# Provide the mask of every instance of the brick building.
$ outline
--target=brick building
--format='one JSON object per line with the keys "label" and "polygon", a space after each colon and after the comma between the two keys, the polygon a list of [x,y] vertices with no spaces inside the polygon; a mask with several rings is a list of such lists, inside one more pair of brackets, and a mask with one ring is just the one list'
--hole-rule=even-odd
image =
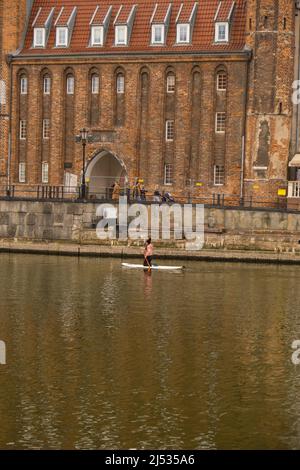
{"label": "brick building", "polygon": [[[87,164],[85,170],[91,193],[104,196],[113,180],[131,181],[137,177],[143,179],[147,188],[152,191],[157,185],[176,194],[192,193],[196,196],[209,197],[213,194],[234,195],[238,200],[241,196],[276,199],[278,188],[286,188],[291,136],[292,114],[291,94],[293,77],[295,40],[295,3],[291,0],[224,0],[174,1],[41,0],[9,2],[20,20],[15,25],[7,20],[4,15],[6,0],[0,0],[0,24],[3,30],[11,28],[16,39],[24,27],[26,32],[17,52],[15,43],[6,44],[1,54],[3,67],[8,70],[4,57],[8,51],[12,85],[10,121],[12,132],[10,149],[3,147],[2,181],[31,187],[35,185],[71,186],[79,184],[82,173],[82,148],[74,139],[82,127],[90,129]],[[0,136],[7,143],[9,136]]]}
{"label": "brick building", "polygon": [[0,144],[0,184],[5,183],[7,179],[9,147],[10,137],[9,139],[10,91],[11,78],[10,75],[10,68],[7,62],[7,54],[13,52],[17,51],[22,41],[23,34],[25,30],[25,24],[24,19],[29,13],[31,4],[30,2],[14,0],[0,0]]}

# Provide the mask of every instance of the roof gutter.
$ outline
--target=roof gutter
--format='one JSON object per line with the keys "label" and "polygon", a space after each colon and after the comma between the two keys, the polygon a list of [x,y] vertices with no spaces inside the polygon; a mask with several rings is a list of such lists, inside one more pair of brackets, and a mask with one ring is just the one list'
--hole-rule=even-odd
{"label": "roof gutter", "polygon": [[197,52],[187,51],[177,51],[159,52],[132,52],[120,53],[120,51],[116,51],[115,53],[105,53],[89,52],[59,55],[46,53],[47,54],[12,54],[12,60],[44,59],[54,59],[58,60],[75,59],[89,58],[94,57],[99,59],[104,58],[113,58],[141,57],[150,57],[154,55],[157,57],[161,57],[174,56],[178,58],[178,56],[203,57],[211,56],[218,57],[222,57],[233,55],[244,57],[250,60],[253,52],[244,50],[234,51],[201,51]]}

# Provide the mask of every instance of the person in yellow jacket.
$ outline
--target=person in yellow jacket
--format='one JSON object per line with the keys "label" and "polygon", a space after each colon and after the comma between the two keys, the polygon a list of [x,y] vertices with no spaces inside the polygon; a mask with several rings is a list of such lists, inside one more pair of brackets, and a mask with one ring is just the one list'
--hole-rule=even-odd
{"label": "person in yellow jacket", "polygon": [[120,189],[121,191],[120,185],[118,181],[115,181],[115,182],[112,195],[112,200],[114,201],[118,201],[120,196]]}

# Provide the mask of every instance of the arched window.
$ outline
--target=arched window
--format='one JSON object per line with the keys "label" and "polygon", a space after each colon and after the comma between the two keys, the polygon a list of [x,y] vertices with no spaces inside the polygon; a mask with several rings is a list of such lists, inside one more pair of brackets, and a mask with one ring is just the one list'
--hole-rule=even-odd
{"label": "arched window", "polygon": [[95,73],[93,73],[91,77],[91,88],[92,94],[99,94],[100,88],[100,82],[99,75]]}
{"label": "arched window", "polygon": [[169,72],[167,76],[167,93],[173,93],[175,92],[176,82],[175,74],[173,72]]}
{"label": "arched window", "polygon": [[51,91],[51,77],[48,75],[44,75],[43,80],[43,94],[46,95],[50,95]]}
{"label": "arched window", "polygon": [[74,94],[75,86],[75,79],[73,75],[71,74],[70,73],[67,77],[67,82],[66,87],[67,93],[68,95],[72,95]]}
{"label": "arched window", "polygon": [[117,94],[124,94],[125,92],[125,77],[123,73],[121,72],[117,74],[117,84],[116,82],[117,90]]}
{"label": "arched window", "polygon": [[21,95],[27,95],[28,91],[28,80],[26,75],[21,75],[20,80],[20,91]]}

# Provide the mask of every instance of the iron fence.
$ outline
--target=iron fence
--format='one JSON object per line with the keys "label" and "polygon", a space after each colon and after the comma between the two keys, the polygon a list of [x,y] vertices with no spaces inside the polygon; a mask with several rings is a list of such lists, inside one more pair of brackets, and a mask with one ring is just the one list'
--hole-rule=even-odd
{"label": "iron fence", "polygon": [[[219,193],[216,192],[205,196],[195,195],[192,191],[188,191],[173,198],[167,196],[167,192],[160,192],[160,195],[151,191],[145,191],[142,193],[136,193],[133,189],[124,185],[120,187],[117,195],[113,195],[113,187],[108,187],[98,188],[97,192],[87,190],[85,201],[98,203],[109,202],[113,200],[117,200],[119,196],[127,196],[129,202],[139,202],[149,204],[154,202],[161,203],[166,202],[171,204],[175,202],[182,204],[190,203],[197,204],[195,203],[218,207],[227,207],[265,209],[287,210],[287,197],[278,197],[274,199],[261,198],[256,196],[248,196],[240,199],[239,195]],[[40,185],[34,186],[12,185],[10,186],[0,186],[0,199],[5,200],[23,200],[46,201],[67,201],[82,202],[81,191],[81,186],[75,186],[71,187],[61,186]]]}

